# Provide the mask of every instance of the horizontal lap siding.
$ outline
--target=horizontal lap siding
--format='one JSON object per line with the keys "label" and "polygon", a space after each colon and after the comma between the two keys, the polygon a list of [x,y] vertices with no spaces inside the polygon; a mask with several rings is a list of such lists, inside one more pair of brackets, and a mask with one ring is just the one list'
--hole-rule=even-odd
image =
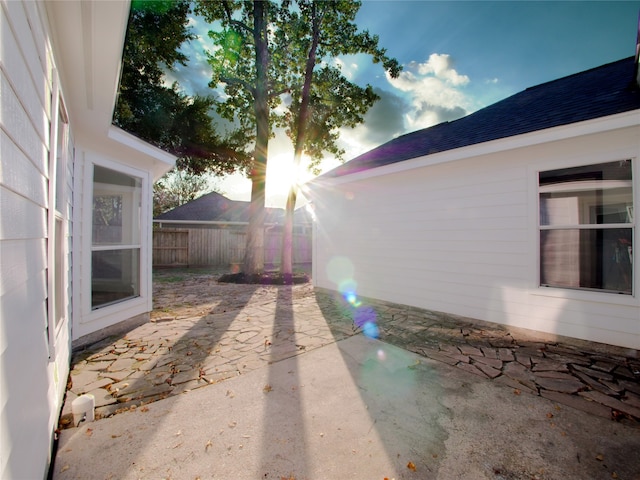
{"label": "horizontal lap siding", "polygon": [[52,438],[66,381],[69,360],[68,333],[64,327],[60,330],[58,355],[50,362],[47,328],[47,236],[49,122],[51,106],[52,64],[47,38],[39,12],[40,6],[35,2],[6,2],[0,2],[0,222],[0,266],[2,278],[0,282],[0,382],[6,387],[0,390],[0,478],[44,478],[47,471]]}
{"label": "horizontal lap siding", "polygon": [[[493,169],[479,168],[467,161],[452,165],[443,165],[375,178],[346,186],[347,196],[337,192],[324,211],[318,201],[316,207],[320,219],[318,236],[325,235],[318,248],[319,252],[329,245],[327,254],[346,256],[354,265],[354,276],[360,295],[468,316],[477,316],[480,307],[488,319],[499,320],[510,307],[503,301],[502,288],[505,281],[520,288],[527,287],[527,266],[529,262],[527,184],[525,167],[506,163]],[[336,211],[343,212],[342,219],[327,222],[335,228],[323,233],[324,216]],[[320,280],[327,288],[336,288],[320,269]]]}
{"label": "horizontal lap siding", "polygon": [[[637,157],[638,127],[579,139],[559,142],[411,170],[342,184],[316,192],[313,203],[317,214],[314,281],[320,288],[339,289],[336,279],[326,269],[337,256],[351,263],[358,295],[531,329],[640,348],[640,311],[636,300],[628,296],[620,301],[614,296],[601,293],[590,294],[589,301],[550,297],[537,285],[537,203],[536,170],[553,168],[556,161],[564,161],[572,165]],[[344,275],[352,273],[345,268]]]}
{"label": "horizontal lap siding", "polygon": [[[389,296],[402,297],[405,303],[420,306],[437,305],[437,309],[450,311],[486,298],[505,277],[519,284],[525,281],[526,249],[527,188],[522,168],[503,166],[498,176],[465,164],[465,168],[448,166],[431,167],[425,175],[414,172],[373,179],[365,184],[353,185],[352,199],[344,202],[344,207],[352,216],[342,232],[345,238],[332,237],[333,244],[346,247],[345,255],[356,264],[354,276],[362,295],[390,300]],[[466,299],[460,298],[462,291]]]}

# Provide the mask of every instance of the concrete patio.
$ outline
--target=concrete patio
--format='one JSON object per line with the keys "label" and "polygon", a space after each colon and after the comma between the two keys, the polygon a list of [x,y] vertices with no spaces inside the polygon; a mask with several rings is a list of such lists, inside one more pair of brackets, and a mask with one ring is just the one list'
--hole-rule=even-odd
{"label": "concrete patio", "polygon": [[[507,478],[639,478],[640,364],[637,351],[549,337],[400,306],[363,300],[358,309],[325,291],[315,291],[309,284],[292,287],[218,284],[213,272],[164,272],[156,277],[153,321],[119,338],[109,339],[76,354],[63,422],[69,427],[69,406],[76,394],[93,393],[101,420],[62,430],[53,478],[262,478],[289,479],[356,478]],[[370,338],[361,331],[369,332],[373,324],[381,339]]]}

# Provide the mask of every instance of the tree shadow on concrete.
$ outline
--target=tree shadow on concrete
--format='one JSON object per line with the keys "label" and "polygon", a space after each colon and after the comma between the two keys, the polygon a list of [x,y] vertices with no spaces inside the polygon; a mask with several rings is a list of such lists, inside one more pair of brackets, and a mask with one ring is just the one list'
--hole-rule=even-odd
{"label": "tree shadow on concrete", "polygon": [[[93,393],[96,398],[96,417],[102,418],[227,379],[240,374],[233,361],[240,355],[232,349],[221,348],[220,341],[230,341],[224,337],[261,286],[257,285],[234,286],[232,290],[221,286],[213,286],[208,290],[212,293],[198,305],[208,307],[198,316],[183,318],[179,316],[150,322],[128,334],[108,338],[74,353],[72,361],[72,372],[61,423],[62,428],[72,427],[69,405],[78,394]],[[73,385],[74,375],[73,366],[83,362],[96,364],[95,381],[87,385]],[[135,332],[144,327],[144,333],[139,338]],[[185,290],[184,284],[174,288]]]}
{"label": "tree shadow on concrete", "polygon": [[[305,420],[300,394],[300,378],[296,356],[303,350],[296,342],[296,337],[291,285],[278,287],[278,291],[270,350],[268,382],[263,388],[265,399],[263,416],[264,420],[262,437],[263,443],[262,457],[260,462],[262,478],[308,478],[308,453],[304,441],[296,441],[296,438],[305,438]],[[285,373],[276,368],[276,363],[287,358],[292,358],[294,362],[292,367]],[[282,421],[282,412],[286,412],[287,422]]]}

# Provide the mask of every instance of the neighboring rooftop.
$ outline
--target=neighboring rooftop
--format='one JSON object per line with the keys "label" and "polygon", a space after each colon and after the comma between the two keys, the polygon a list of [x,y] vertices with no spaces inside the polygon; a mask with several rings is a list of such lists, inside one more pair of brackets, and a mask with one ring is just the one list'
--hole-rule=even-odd
{"label": "neighboring rooftop", "polygon": [[640,109],[640,91],[635,80],[634,56],[621,60],[532,87],[460,119],[443,123],[398,137],[323,174],[325,178],[338,177],[423,156],[499,139]]}
{"label": "neighboring rooftop", "polygon": [[[155,217],[155,220],[171,220],[194,221],[248,222],[250,202],[231,200],[216,192],[212,192]],[[265,208],[265,224],[282,224],[284,219],[285,211],[281,208]],[[294,214],[294,223],[312,223],[305,208],[298,208]]]}

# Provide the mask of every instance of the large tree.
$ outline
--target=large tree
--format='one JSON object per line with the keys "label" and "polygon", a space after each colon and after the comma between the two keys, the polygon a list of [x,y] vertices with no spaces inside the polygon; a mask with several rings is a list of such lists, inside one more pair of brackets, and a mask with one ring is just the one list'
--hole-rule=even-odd
{"label": "large tree", "polygon": [[250,275],[261,273],[264,269],[264,233],[265,187],[268,156],[268,141],[272,134],[272,119],[271,110],[280,100],[274,88],[278,78],[272,67],[269,34],[270,18],[278,15],[276,5],[266,1],[243,2],[228,0],[214,2],[200,1],[197,10],[208,22],[221,22],[220,30],[209,32],[209,36],[216,47],[212,53],[208,53],[209,61],[213,71],[210,86],[216,88],[223,83],[226,99],[217,106],[220,115],[237,126],[233,138],[236,148],[243,149],[253,159],[248,173],[252,183],[250,214],[243,268],[243,273]]}
{"label": "large tree", "polygon": [[[298,9],[284,16],[276,37],[277,51],[288,53],[279,57],[284,61],[280,67],[288,71],[291,99],[288,109],[281,122],[294,145],[294,167],[297,172],[304,152],[311,158],[310,168],[316,168],[327,151],[341,159],[344,152],[337,146],[338,132],[341,127],[353,127],[363,122],[365,113],[379,98],[369,85],[362,87],[349,81],[337,67],[331,66],[331,60],[343,55],[364,53],[370,55],[374,63],[381,63],[393,78],[398,77],[401,68],[395,59],[387,57],[386,50],[378,47],[378,38],[367,31],[360,32],[354,22],[361,3],[353,0],[320,1],[312,0],[297,0]],[[282,250],[281,271],[285,277],[292,275],[293,220],[299,185],[293,182],[287,199]]]}
{"label": "large tree", "polygon": [[[289,0],[279,2],[222,0],[217,2],[200,1],[198,11],[210,22],[219,22],[220,28],[208,32],[215,48],[208,54],[213,73],[210,85],[214,89],[224,84],[226,100],[218,104],[218,113],[238,126],[235,138],[249,151],[253,146],[251,213],[243,270],[245,274],[260,273],[264,267],[263,247],[265,187],[268,145],[274,126],[285,127],[294,142],[295,158],[298,164],[304,151],[318,164],[324,151],[340,156],[342,152],[337,145],[339,127],[354,126],[363,121],[364,112],[378,99],[370,86],[361,87],[348,81],[337,68],[330,65],[328,59],[342,55],[364,53],[371,55],[394,75],[399,73],[398,62],[387,57],[384,49],[377,48],[378,38],[366,32],[359,32],[353,21],[361,3],[348,0],[325,2],[301,0],[294,4]],[[283,274],[291,275],[291,256],[292,218],[297,193],[294,189],[289,197],[284,251],[289,253],[283,256]],[[281,104],[282,96],[291,100],[279,117],[273,108]]]}

